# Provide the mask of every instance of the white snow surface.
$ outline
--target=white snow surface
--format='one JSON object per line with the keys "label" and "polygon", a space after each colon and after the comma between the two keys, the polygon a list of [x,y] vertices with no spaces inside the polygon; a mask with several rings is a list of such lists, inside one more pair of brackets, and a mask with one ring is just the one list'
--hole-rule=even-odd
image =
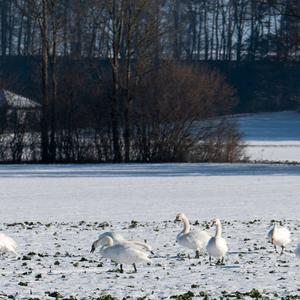
{"label": "white snow surface", "polygon": [[13,108],[18,108],[16,109],[25,108],[37,108],[41,106],[40,104],[34,101],[20,95],[14,93],[7,90],[0,90],[0,107],[8,105],[8,107]]}
{"label": "white snow surface", "polygon": [[234,116],[233,119],[237,120],[246,145],[245,151],[250,160],[263,161],[300,162],[300,113],[292,111],[285,111],[283,112],[264,113],[241,115]]}
{"label": "white snow surface", "polygon": [[[47,294],[57,291],[65,298],[82,299],[94,299],[106,293],[121,299],[128,296],[131,300],[143,297],[147,299],[161,299],[191,291],[196,295],[203,291],[216,298],[220,297],[223,291],[229,293],[249,291],[255,288],[272,299],[278,296],[300,295],[300,262],[293,253],[300,238],[300,176],[300,165],[204,164],[152,164],[88,165],[0,165],[0,230],[15,239],[18,245],[18,258],[8,255],[0,258],[0,299],[7,299],[9,294],[23,300],[32,298],[53,299]],[[194,253],[181,247],[174,241],[182,226],[173,222],[177,212],[184,212],[190,218],[194,228],[204,229],[212,218],[217,217],[221,219],[229,250],[225,266],[210,266],[206,254],[199,259],[187,259],[188,253],[193,257]],[[105,230],[116,230],[128,239],[147,240],[155,252],[150,266],[138,264],[138,274],[132,273],[132,266],[124,266],[125,274],[113,272],[116,268],[110,261],[101,258],[99,253],[89,254],[91,243]],[[272,219],[281,220],[291,231],[292,242],[283,256],[277,256],[266,238]],[[132,226],[131,220],[137,220],[137,226]]]}

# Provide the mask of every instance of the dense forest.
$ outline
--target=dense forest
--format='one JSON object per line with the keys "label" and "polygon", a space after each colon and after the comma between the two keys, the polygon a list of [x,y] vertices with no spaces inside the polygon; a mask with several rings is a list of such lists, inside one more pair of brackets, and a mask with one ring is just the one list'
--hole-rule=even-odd
{"label": "dense forest", "polygon": [[119,162],[140,161],[146,162],[161,161],[233,161],[241,158],[240,136],[237,125],[223,116],[234,113],[294,109],[299,105],[300,91],[300,2],[296,0],[152,0],[0,0],[0,36],[0,88],[5,88],[29,97],[42,104],[38,121],[13,120],[13,126],[0,126],[0,161],[80,162],[85,161]]}

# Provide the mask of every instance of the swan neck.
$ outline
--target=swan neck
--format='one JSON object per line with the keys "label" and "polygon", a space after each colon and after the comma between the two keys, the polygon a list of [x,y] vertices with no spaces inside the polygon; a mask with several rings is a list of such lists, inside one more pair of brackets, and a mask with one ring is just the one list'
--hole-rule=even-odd
{"label": "swan neck", "polygon": [[222,227],[220,223],[219,223],[217,224],[216,225],[216,232],[215,236],[216,238],[220,238],[222,234]]}
{"label": "swan neck", "polygon": [[101,239],[99,239],[95,241],[93,245],[95,249],[99,247],[101,244]]}
{"label": "swan neck", "polygon": [[184,226],[183,233],[186,234],[190,232],[190,224],[187,218],[185,216],[183,219]]}
{"label": "swan neck", "polygon": [[273,238],[276,232],[277,232],[277,227],[278,229],[277,224],[274,224],[272,235]]}

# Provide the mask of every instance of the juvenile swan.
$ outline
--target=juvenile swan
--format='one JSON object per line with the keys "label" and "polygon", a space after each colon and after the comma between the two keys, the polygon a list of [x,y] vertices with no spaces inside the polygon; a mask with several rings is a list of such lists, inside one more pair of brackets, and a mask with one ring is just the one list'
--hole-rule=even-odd
{"label": "juvenile swan", "polygon": [[120,270],[123,274],[123,264],[132,264],[134,267],[134,271],[137,272],[136,263],[140,263],[144,262],[149,263],[151,262],[147,255],[147,253],[141,250],[134,246],[130,243],[126,242],[114,243],[113,239],[107,235],[102,238],[102,243],[103,245],[100,251],[103,257],[110,259],[116,263],[120,264]]}
{"label": "juvenile swan", "polygon": [[214,219],[212,222],[211,227],[216,225],[216,232],[215,237],[211,237],[211,238],[208,243],[206,248],[209,255],[209,260],[211,264],[211,257],[217,257],[218,259],[217,264],[223,264],[224,262],[224,258],[228,250],[227,244],[225,239],[221,237],[222,232],[222,228],[221,223],[219,219]]}
{"label": "juvenile swan", "polygon": [[141,250],[148,251],[152,253],[152,249],[150,245],[146,243],[141,241],[131,240],[126,240],[121,234],[113,232],[109,231],[111,232],[105,232],[99,235],[98,239],[92,244],[91,252],[93,252],[97,249],[96,248],[103,245],[103,238],[107,236],[111,238],[112,239],[114,243],[122,243],[126,242],[131,244],[131,245],[136,247]]}
{"label": "juvenile swan", "polygon": [[17,248],[15,241],[11,238],[2,233],[0,233],[0,252],[12,252],[16,254],[16,246]]}
{"label": "juvenile swan", "polygon": [[290,231],[286,228],[276,223],[274,223],[274,225],[272,229],[268,232],[268,237],[274,246],[276,253],[278,253],[276,246],[280,246],[282,249],[280,254],[282,255],[284,251],[284,248],[291,242],[290,235]]}
{"label": "juvenile swan", "polygon": [[299,243],[295,251],[296,256],[299,258],[300,258],[300,243]]}
{"label": "juvenile swan", "polygon": [[205,231],[201,231],[197,230],[191,231],[189,220],[187,218],[183,213],[178,213],[176,217],[175,221],[179,221],[183,223],[184,227],[182,231],[177,235],[176,240],[180,245],[186,248],[188,248],[196,251],[196,258],[199,258],[200,251],[205,249],[209,240],[212,237]]}

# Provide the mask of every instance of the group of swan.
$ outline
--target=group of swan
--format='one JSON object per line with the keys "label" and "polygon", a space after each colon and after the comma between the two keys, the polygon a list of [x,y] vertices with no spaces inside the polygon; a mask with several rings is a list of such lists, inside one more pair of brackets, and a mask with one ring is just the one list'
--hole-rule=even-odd
{"label": "group of swan", "polygon": [[179,221],[183,223],[184,227],[182,231],[178,234],[176,239],[179,244],[186,248],[188,248],[196,251],[196,258],[199,258],[200,251],[202,251],[206,249],[209,256],[209,260],[211,263],[211,258],[214,257],[218,258],[217,264],[224,262],[224,258],[228,250],[227,244],[225,239],[221,237],[222,232],[222,228],[221,223],[219,219],[213,219],[211,226],[216,226],[216,231],[215,236],[211,237],[206,231],[201,231],[197,230],[191,231],[190,223],[187,217],[183,213],[179,213],[176,217],[175,221]]}
{"label": "group of swan", "polygon": [[[219,219],[214,219],[212,222],[211,227],[215,225],[216,227],[216,232],[214,237],[212,237],[205,231],[199,231],[197,230],[191,231],[189,221],[183,213],[179,213],[176,217],[175,221],[180,221],[184,224],[184,228],[177,236],[177,242],[184,247],[191,249],[196,250],[196,257],[199,257],[199,251],[206,249],[209,256],[210,263],[213,256],[218,258],[217,264],[221,263],[222,265],[224,262],[224,258],[228,250],[227,244],[225,239],[221,237],[222,232],[222,228],[221,223]],[[290,235],[290,231],[286,228],[281,225],[279,225],[275,222],[272,229],[268,233],[268,237],[272,245],[274,245],[275,250],[278,254],[277,246],[281,247],[281,254],[283,254],[285,248],[291,241]],[[295,251],[296,256],[300,257],[300,242]]]}
{"label": "group of swan", "polygon": [[[133,265],[135,273],[137,271],[136,266],[137,263],[150,263],[151,261],[148,256],[150,252],[153,253],[150,245],[145,242],[133,240],[127,240],[120,234],[112,232],[107,232],[100,234],[97,240],[92,243],[91,252],[94,252],[99,246],[101,255],[119,264],[121,272],[123,272],[123,264],[128,264]],[[220,220],[216,218],[217,219],[212,220],[211,227],[216,226],[216,231],[214,236],[210,236],[206,231],[192,230],[188,218],[182,213],[178,213],[175,220],[176,221],[182,222],[184,226],[183,230],[177,235],[176,240],[183,247],[196,251],[196,258],[199,258],[200,252],[206,250],[208,253],[210,264],[213,256],[218,259],[217,264],[223,264],[225,256],[228,251],[226,240],[222,236],[222,228]],[[275,248],[276,253],[277,251],[277,246],[281,247],[281,254],[283,254],[285,247],[291,242],[289,229],[275,223],[273,227],[268,233],[268,237]],[[16,244],[14,240],[2,233],[0,233],[0,252],[11,252],[16,253]],[[300,258],[300,242],[295,251],[296,256]]]}
{"label": "group of swan", "polygon": [[[182,213],[178,213],[175,220],[176,221],[182,222],[184,226],[182,231],[177,235],[176,240],[183,247],[194,250],[196,253],[196,258],[199,258],[201,251],[206,250],[208,254],[210,263],[213,257],[217,258],[217,264],[223,264],[225,256],[228,251],[227,242],[222,236],[222,226],[219,219],[212,220],[211,227],[216,226],[216,232],[214,236],[210,236],[206,231],[192,230],[188,218]],[[125,240],[121,235],[111,232],[104,232],[92,245],[91,252],[94,252],[97,247],[101,247],[100,252],[103,257],[110,259],[121,265],[121,272],[123,271],[122,264],[132,264],[134,267],[135,272],[136,270],[136,263],[143,262],[150,262],[147,251],[151,251],[151,247],[147,243],[136,241]],[[284,249],[290,242],[290,233],[288,229],[275,223],[268,235],[277,252],[276,246],[280,246],[282,249],[281,254],[283,253]],[[300,257],[300,243],[295,252],[296,256]]]}

